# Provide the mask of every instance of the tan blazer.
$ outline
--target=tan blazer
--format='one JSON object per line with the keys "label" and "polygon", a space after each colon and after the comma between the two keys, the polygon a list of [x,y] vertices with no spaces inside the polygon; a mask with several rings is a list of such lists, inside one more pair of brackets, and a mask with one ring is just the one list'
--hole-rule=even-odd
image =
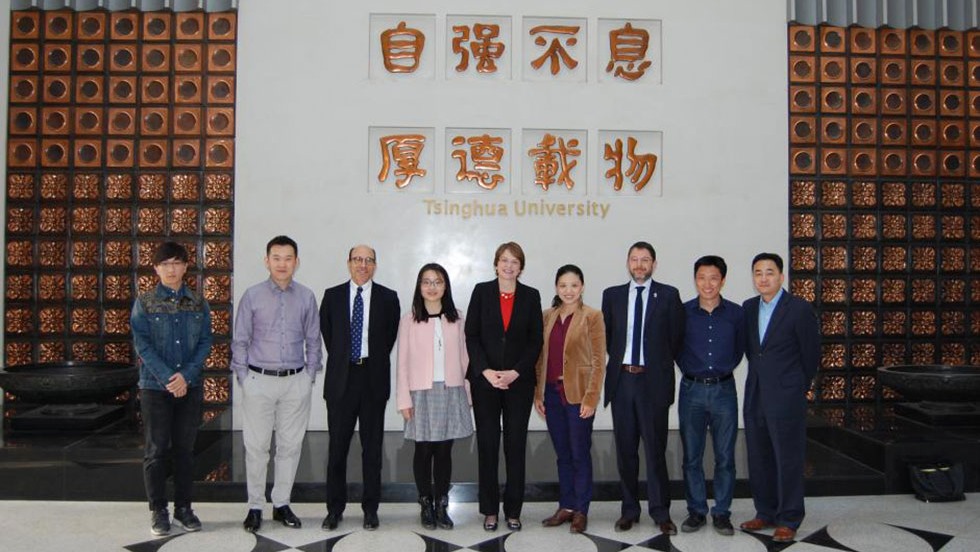
{"label": "tan blazer", "polygon": [[[563,377],[565,394],[569,404],[584,404],[595,409],[598,405],[605,372],[605,330],[602,312],[581,304],[573,315],[571,324],[567,331],[564,344]],[[559,314],[559,308],[552,308],[544,311],[544,344],[536,365],[536,375],[535,400],[543,400],[547,371],[550,335]]]}

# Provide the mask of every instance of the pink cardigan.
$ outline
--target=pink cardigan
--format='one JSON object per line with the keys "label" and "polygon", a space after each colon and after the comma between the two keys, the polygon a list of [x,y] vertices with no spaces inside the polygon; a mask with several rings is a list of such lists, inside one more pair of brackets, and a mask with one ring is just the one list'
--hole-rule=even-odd
{"label": "pink cardigan", "polygon": [[433,354],[434,324],[443,323],[443,336],[445,348],[445,386],[450,387],[465,385],[469,399],[469,384],[464,379],[469,360],[463,331],[464,321],[461,313],[456,323],[449,323],[442,319],[431,319],[427,322],[418,323],[413,320],[412,314],[408,313],[400,319],[398,335],[398,353],[396,375],[396,401],[398,410],[413,408],[410,391],[431,389],[433,382]]}

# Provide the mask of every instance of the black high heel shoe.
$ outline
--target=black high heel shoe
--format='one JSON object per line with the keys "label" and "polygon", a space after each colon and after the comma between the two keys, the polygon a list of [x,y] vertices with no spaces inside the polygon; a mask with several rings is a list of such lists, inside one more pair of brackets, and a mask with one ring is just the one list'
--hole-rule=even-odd
{"label": "black high heel shoe", "polygon": [[519,531],[523,528],[519,518],[508,518],[506,521],[507,528],[513,531]]}
{"label": "black high heel shoe", "polygon": [[498,526],[498,517],[495,515],[486,515],[483,526],[484,530],[488,532],[493,532],[497,530]]}

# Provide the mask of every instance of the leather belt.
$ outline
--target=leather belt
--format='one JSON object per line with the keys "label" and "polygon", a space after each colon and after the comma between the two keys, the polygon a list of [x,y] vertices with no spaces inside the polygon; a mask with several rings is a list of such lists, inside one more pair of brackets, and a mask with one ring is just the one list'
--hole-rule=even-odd
{"label": "leather belt", "polygon": [[360,366],[366,364],[368,360],[368,357],[362,357],[356,360],[351,360],[350,363],[351,365]]}
{"label": "leather belt", "polygon": [[622,371],[632,374],[637,374],[644,373],[646,370],[644,366],[626,364],[622,364]]}
{"label": "leather belt", "polygon": [[685,374],[683,377],[688,380],[703,384],[710,385],[721,383],[728,380],[733,378],[733,373],[728,374],[723,376],[717,377],[713,377],[705,378],[687,375]]}
{"label": "leather belt", "polygon": [[265,369],[251,365],[248,365],[248,369],[254,372],[264,375],[281,377],[290,376],[301,372],[305,368],[301,367],[292,369],[276,370]]}

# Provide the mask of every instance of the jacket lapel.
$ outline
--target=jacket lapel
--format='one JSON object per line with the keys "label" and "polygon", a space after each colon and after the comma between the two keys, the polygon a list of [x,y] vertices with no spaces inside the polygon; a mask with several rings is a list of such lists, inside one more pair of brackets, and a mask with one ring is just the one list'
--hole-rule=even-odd
{"label": "jacket lapel", "polygon": [[[773,335],[773,332],[785,317],[788,306],[788,294],[784,289],[770,319],[764,336],[760,343],[760,348],[764,349],[766,344],[769,342],[769,336]],[[758,324],[755,325],[758,329]]]}

